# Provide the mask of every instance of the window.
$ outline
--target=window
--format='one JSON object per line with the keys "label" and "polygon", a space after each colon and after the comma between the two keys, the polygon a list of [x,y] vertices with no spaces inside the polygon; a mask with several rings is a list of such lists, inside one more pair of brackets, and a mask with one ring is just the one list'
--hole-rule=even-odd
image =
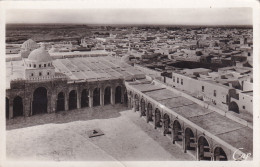
{"label": "window", "polygon": [[31,77],[32,76],[35,74],[31,73]]}
{"label": "window", "polygon": [[248,56],[251,56],[251,53],[248,53]]}
{"label": "window", "polygon": [[177,83],[179,83],[179,78],[177,78]]}
{"label": "window", "polygon": [[48,63],[48,66],[50,66],[50,63]]}
{"label": "window", "polygon": [[29,64],[29,67],[31,67],[31,64]]}
{"label": "window", "polygon": [[47,72],[47,76],[48,75],[51,73]]}
{"label": "window", "polygon": [[245,109],[245,106],[243,106],[243,109]]}
{"label": "window", "polygon": [[204,92],[204,86],[202,86],[202,92]]}
{"label": "window", "polygon": [[175,76],[173,76],[173,82],[175,82]]}
{"label": "window", "polygon": [[216,98],[216,90],[214,90],[214,95]]}
{"label": "window", "polygon": [[41,68],[41,64],[39,64],[39,68]]}
{"label": "window", "polygon": [[181,79],[181,85],[183,85],[183,79]]}
{"label": "window", "polygon": [[44,67],[46,67],[46,64],[44,64]]}
{"label": "window", "polygon": [[36,68],[36,64],[34,64],[34,68]]}
{"label": "window", "polygon": [[39,76],[43,75],[41,74],[43,73],[39,72]]}

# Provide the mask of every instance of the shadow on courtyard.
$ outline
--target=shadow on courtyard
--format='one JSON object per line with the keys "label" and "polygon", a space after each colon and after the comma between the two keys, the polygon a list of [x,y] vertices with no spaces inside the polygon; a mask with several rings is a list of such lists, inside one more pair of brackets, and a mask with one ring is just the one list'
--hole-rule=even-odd
{"label": "shadow on courtyard", "polygon": [[173,144],[170,138],[170,133],[168,136],[164,136],[163,133],[163,127],[155,129],[154,128],[153,122],[147,123],[146,122],[146,118],[144,117],[141,118],[140,116],[140,112],[136,112],[136,117],[134,117],[130,120],[137,126],[157,143],[162,147],[168,152],[169,152],[172,156],[173,154],[175,159],[172,160],[190,161],[194,161],[195,159],[195,158],[183,152],[183,151],[180,147],[175,144]]}
{"label": "shadow on courtyard", "polygon": [[128,109],[125,106],[121,104],[117,104],[117,105],[97,106],[99,107],[91,108],[83,108],[74,110],[64,111],[60,111],[56,113],[35,115],[30,117],[18,117],[13,119],[7,120],[6,125],[6,130],[9,130],[22,128],[39,125],[54,123],[57,124],[67,123],[77,121],[81,121],[97,119],[106,119],[119,117],[121,114],[119,113]]}

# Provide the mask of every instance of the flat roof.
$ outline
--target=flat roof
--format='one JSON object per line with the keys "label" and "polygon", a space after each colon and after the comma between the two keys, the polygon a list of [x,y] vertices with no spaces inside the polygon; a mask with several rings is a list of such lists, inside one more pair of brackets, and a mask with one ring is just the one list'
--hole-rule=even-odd
{"label": "flat roof", "polygon": [[[104,79],[137,78],[145,78],[144,73],[125,63],[120,61],[120,60],[113,57],[107,56],[99,56],[97,57],[79,57],[73,58],[59,59],[53,60],[53,64],[57,73],[62,73],[66,75],[70,80],[88,80],[90,81]],[[6,62],[6,88],[10,88],[10,81],[16,79],[24,79],[24,71],[23,60],[18,61]]]}
{"label": "flat roof", "polygon": [[245,152],[252,153],[253,149],[253,131],[249,128],[244,125],[238,123],[212,110],[207,109],[186,98],[181,96],[166,88],[157,85],[147,84],[141,84],[137,85],[128,85],[135,88],[144,93],[144,94],[157,101],[162,105],[189,120],[210,133],[221,139],[235,148],[239,148],[243,147]]}

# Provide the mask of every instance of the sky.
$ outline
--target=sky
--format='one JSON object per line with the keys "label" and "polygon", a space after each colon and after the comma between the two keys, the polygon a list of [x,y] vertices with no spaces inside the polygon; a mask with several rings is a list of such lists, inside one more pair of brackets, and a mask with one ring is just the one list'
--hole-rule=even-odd
{"label": "sky", "polygon": [[92,9],[66,9],[68,10],[60,9],[13,9],[7,10],[6,15],[6,23],[62,23],[85,24],[152,24],[175,25],[252,25],[252,8],[186,8],[150,9],[129,9],[96,9],[90,8]]}

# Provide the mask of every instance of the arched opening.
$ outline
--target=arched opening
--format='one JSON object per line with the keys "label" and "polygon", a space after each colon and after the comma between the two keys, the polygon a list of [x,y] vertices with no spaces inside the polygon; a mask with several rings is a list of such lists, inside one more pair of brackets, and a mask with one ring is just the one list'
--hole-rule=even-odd
{"label": "arched opening", "polygon": [[6,96],[6,118],[9,119],[9,100]]}
{"label": "arched opening", "polygon": [[211,155],[210,151],[209,144],[205,137],[201,136],[198,140],[198,151],[199,155],[198,159],[201,160],[206,160],[210,161],[211,159]]}
{"label": "arched opening", "polygon": [[128,98],[127,91],[125,91],[124,96],[124,103],[126,107],[128,104]]}
{"label": "arched opening", "polygon": [[134,100],[135,104],[135,111],[139,111],[139,98],[137,94],[135,96],[135,102]]}
{"label": "arched opening", "polygon": [[151,121],[153,121],[153,118],[152,107],[151,103],[148,103],[148,108],[147,106],[148,113],[147,118],[148,116],[148,122]]}
{"label": "arched opening", "polygon": [[58,94],[57,103],[57,109],[55,110],[60,111],[64,111],[65,109],[65,97],[63,92],[61,92]]}
{"label": "arched opening", "polygon": [[23,105],[22,98],[19,96],[18,96],[14,98],[13,103],[13,117],[23,116]]}
{"label": "arched opening", "polygon": [[100,104],[100,88],[95,88],[93,92],[93,106],[99,106]]}
{"label": "arched opening", "polygon": [[227,157],[225,152],[224,151],[221,147],[216,147],[214,151],[214,161],[227,161]]}
{"label": "arched opening", "polygon": [[72,90],[71,92],[70,90],[69,97],[69,110],[72,110],[77,108],[77,94],[76,90]]}
{"label": "arched opening", "polygon": [[145,106],[145,102],[143,98],[141,100],[141,116],[146,116]]}
{"label": "arched opening", "polygon": [[164,124],[163,122],[164,128],[164,135],[169,134],[171,134],[170,129],[169,131],[170,125],[170,118],[168,114],[164,114]]}
{"label": "arched opening", "polygon": [[229,110],[235,112],[235,113],[239,113],[239,108],[236,102],[232,101],[229,105]]}
{"label": "arched opening", "polygon": [[107,87],[105,88],[104,97],[104,105],[107,105],[111,103],[111,87]]}
{"label": "arched opening", "polygon": [[172,130],[173,132],[173,143],[178,142],[181,144],[182,138],[182,131],[181,126],[179,122],[180,121],[175,120],[173,124]]}
{"label": "arched opening", "polygon": [[196,145],[195,144],[195,139],[193,131],[189,128],[186,128],[185,133],[185,150],[189,150],[194,151],[195,154]]}
{"label": "arched opening", "polygon": [[83,108],[84,107],[88,107],[89,105],[89,99],[88,90],[84,89],[81,94],[81,107]]}
{"label": "arched opening", "polygon": [[121,103],[121,86],[117,86],[116,88],[115,97],[115,103],[118,104],[116,103]]}
{"label": "arched opening", "polygon": [[161,117],[160,110],[157,108],[156,107],[155,114],[155,128],[160,127],[158,128],[162,127],[161,122]]}
{"label": "arched opening", "polygon": [[33,97],[33,98],[32,115],[44,113],[47,113],[47,103],[48,101],[47,96],[47,92],[46,88],[42,87],[37,88],[34,92]]}

